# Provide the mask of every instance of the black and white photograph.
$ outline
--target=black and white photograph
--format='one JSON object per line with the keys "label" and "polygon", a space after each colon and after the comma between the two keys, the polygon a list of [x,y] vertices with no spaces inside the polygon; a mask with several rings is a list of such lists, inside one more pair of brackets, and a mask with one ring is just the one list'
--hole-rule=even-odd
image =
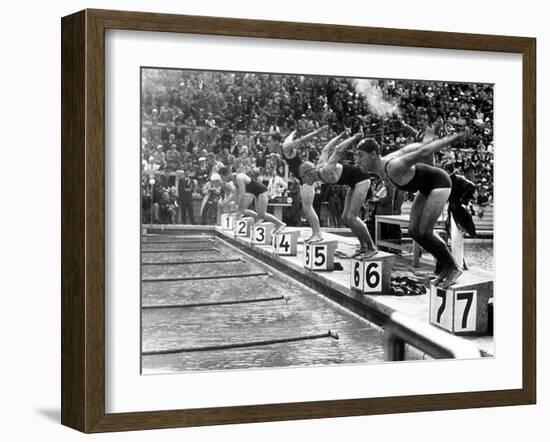
{"label": "black and white photograph", "polygon": [[493,136],[493,84],[424,79],[335,77],[295,73],[236,72],[167,67],[142,67],[140,96],[141,212],[141,370],[144,375],[200,371],[375,363],[454,358],[494,357],[493,314],[493,195],[495,146]]}

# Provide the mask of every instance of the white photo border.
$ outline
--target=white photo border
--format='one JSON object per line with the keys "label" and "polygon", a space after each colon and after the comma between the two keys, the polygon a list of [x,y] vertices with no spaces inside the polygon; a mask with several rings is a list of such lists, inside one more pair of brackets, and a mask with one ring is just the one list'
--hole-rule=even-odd
{"label": "white photo border", "polygon": [[[517,389],[522,387],[522,214],[522,55],[518,54],[299,41],[171,33],[107,30],[105,36],[105,100],[106,107],[105,138],[105,320],[105,412],[111,413],[363,398],[425,394]],[[381,78],[404,78],[440,81],[494,83],[495,183],[495,248],[495,335],[498,345],[496,357],[475,360],[432,361],[296,368],[234,370],[147,376],[140,376],[140,196],[139,192],[140,70],[142,66],[235,71],[271,72]]]}

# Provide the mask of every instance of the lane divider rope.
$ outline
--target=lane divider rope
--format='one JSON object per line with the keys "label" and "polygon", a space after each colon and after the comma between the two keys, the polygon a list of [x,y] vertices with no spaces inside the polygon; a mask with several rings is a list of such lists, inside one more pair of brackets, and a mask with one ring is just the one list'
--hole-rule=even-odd
{"label": "lane divider rope", "polygon": [[146,262],[141,265],[168,265],[166,266],[175,265],[180,265],[203,264],[219,263],[240,262],[246,262],[241,258],[232,258],[230,259],[204,260],[192,261],[185,261],[163,262]]}
{"label": "lane divider rope", "polygon": [[254,273],[238,274],[222,275],[200,276],[173,278],[144,279],[141,281],[145,283],[162,282],[192,281],[195,280],[227,279],[232,278],[259,277],[257,276],[271,276],[271,273],[267,272],[258,272]]}
{"label": "lane divider rope", "polygon": [[163,241],[142,241],[142,245],[151,244],[185,244],[206,243],[210,243],[215,242],[214,240],[210,239],[199,239],[195,240],[185,240]]}
{"label": "lane divider rope", "polygon": [[219,253],[220,249],[214,247],[212,248],[206,248],[188,249],[184,249],[162,250],[142,250],[142,253],[176,253],[197,252],[214,252],[214,251]]}
{"label": "lane divider rope", "polygon": [[332,338],[338,340],[339,338],[338,334],[330,330],[326,333],[286,338],[240,343],[195,347],[180,348],[152,351],[146,351],[142,352],[142,356],[165,355],[195,352],[211,351],[233,349],[277,344],[319,339],[326,338]]}
{"label": "lane divider rope", "polygon": [[255,303],[275,301],[283,300],[288,303],[291,299],[288,297],[283,295],[283,296],[263,298],[248,299],[244,300],[221,301],[217,302],[201,303],[177,304],[157,305],[150,305],[142,306],[142,309],[146,310],[159,309],[171,309],[182,308],[205,307],[214,306],[233,305],[240,304]]}

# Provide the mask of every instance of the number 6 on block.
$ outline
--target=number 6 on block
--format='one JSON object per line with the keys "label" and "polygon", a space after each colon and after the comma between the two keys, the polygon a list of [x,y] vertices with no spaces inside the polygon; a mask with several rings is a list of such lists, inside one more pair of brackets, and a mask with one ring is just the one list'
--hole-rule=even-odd
{"label": "number 6 on block", "polygon": [[383,261],[372,261],[352,260],[350,276],[350,287],[355,290],[365,293],[381,293],[383,289],[382,279],[383,281]]}
{"label": "number 6 on block", "polygon": [[376,293],[381,292],[382,288],[382,261],[365,261],[364,264],[364,273],[363,271],[364,281],[363,292],[368,293]]}

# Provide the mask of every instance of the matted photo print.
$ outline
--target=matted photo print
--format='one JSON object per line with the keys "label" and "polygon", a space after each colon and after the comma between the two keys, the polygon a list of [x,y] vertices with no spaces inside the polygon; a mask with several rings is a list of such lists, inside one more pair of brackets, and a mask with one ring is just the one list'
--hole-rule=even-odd
{"label": "matted photo print", "polygon": [[465,359],[494,357],[493,314],[493,187],[495,145],[493,138],[493,84],[421,79],[357,78],[300,74],[214,71],[142,66],[140,99],[141,205],[141,374],[148,375],[201,371],[383,363],[454,358]]}

